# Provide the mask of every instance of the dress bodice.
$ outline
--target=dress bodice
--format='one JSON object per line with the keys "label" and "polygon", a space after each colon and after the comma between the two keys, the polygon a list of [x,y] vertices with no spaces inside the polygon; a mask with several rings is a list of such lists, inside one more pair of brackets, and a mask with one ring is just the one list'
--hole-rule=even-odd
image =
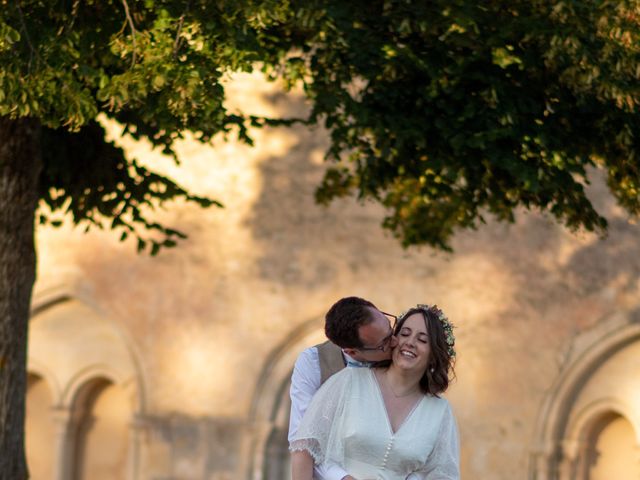
{"label": "dress bodice", "polygon": [[453,473],[432,478],[440,480],[457,480],[457,434],[452,412],[446,399],[426,395],[420,399],[395,433],[392,430],[379,386],[372,370],[367,368],[346,368],[331,378],[318,392],[304,417],[297,434],[291,446],[293,450],[302,448],[309,449],[317,462],[337,463],[358,480],[403,480],[413,473],[419,478],[426,478],[425,473],[439,469]]}

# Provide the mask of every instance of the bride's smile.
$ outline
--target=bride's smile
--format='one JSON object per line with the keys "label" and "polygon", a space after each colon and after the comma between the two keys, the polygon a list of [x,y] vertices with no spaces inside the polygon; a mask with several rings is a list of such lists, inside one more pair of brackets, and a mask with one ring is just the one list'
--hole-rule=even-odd
{"label": "bride's smile", "polygon": [[426,368],[429,361],[430,351],[429,340],[426,325],[422,314],[416,313],[407,318],[397,335],[398,343],[393,353],[393,363],[401,368],[420,369],[423,373]]}

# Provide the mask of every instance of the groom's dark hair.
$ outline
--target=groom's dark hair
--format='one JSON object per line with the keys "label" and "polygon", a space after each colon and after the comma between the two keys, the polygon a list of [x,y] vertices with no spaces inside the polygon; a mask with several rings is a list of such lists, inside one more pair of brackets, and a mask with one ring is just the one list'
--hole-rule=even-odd
{"label": "groom's dark hair", "polygon": [[360,326],[369,324],[375,319],[370,309],[377,309],[373,303],[367,300],[357,297],[346,297],[341,299],[330,308],[325,317],[325,334],[330,341],[342,348],[361,348],[363,345],[359,337],[358,331]]}

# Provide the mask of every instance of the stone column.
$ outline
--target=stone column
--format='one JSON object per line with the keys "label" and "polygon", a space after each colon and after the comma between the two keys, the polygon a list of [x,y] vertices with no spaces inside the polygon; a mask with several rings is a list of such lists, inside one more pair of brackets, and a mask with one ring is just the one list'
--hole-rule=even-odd
{"label": "stone column", "polygon": [[72,472],[72,465],[73,457],[72,453],[73,443],[72,439],[74,427],[74,419],[71,409],[67,407],[57,407],[53,409],[52,415],[55,426],[55,437],[54,441],[55,447],[54,480],[68,480]]}
{"label": "stone column", "polygon": [[554,443],[539,448],[535,453],[535,463],[529,476],[529,480],[559,480],[563,479],[562,474],[562,467],[564,455],[560,447]]}
{"label": "stone column", "polygon": [[128,466],[128,478],[131,480],[139,480],[141,468],[141,447],[144,442],[146,431],[147,433],[147,422],[143,415],[135,414],[129,425],[129,443]]}
{"label": "stone column", "polygon": [[562,456],[560,460],[559,476],[558,480],[576,480],[576,474],[581,452],[581,443],[576,440],[564,440],[562,443]]}
{"label": "stone column", "polygon": [[584,480],[588,478],[588,474],[590,466],[590,445],[586,442],[581,442],[578,447],[578,456],[576,464],[576,471],[575,480]]}
{"label": "stone column", "polygon": [[260,424],[253,425],[251,429],[246,433],[252,437],[252,443],[249,452],[249,463],[250,467],[249,472],[249,480],[262,480],[265,457],[265,450],[268,442],[269,436],[274,426],[272,422],[260,422]]}
{"label": "stone column", "polygon": [[538,453],[531,453],[530,458],[528,480],[546,480],[544,468],[544,459],[542,455]]}

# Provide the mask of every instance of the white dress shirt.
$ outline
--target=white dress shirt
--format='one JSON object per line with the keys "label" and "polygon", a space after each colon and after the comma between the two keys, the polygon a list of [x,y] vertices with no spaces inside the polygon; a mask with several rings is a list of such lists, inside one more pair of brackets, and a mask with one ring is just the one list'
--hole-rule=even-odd
{"label": "white dress shirt", "polygon": [[[318,351],[316,347],[311,347],[302,351],[295,363],[291,381],[290,395],[291,399],[291,407],[288,437],[290,442],[297,431],[300,422],[310,403],[312,398],[321,385],[321,372]],[[321,480],[340,480],[349,474],[339,466],[334,464],[332,465],[324,464],[314,466],[314,478]]]}

